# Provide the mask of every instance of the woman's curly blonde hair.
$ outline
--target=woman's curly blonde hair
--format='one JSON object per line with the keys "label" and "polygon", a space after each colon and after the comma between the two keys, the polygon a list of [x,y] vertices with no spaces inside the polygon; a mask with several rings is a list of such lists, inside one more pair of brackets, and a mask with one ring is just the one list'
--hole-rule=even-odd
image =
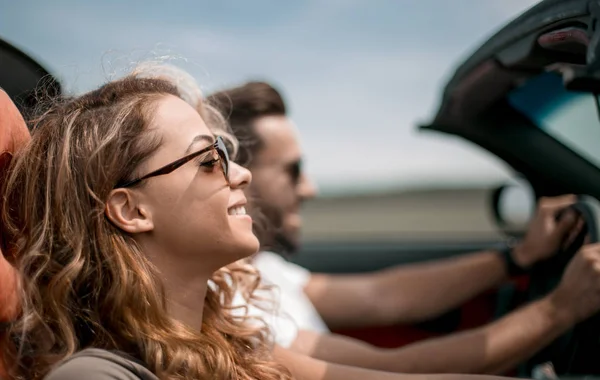
{"label": "woman's curly blonde hair", "polygon": [[289,372],[270,359],[271,345],[266,326],[251,320],[247,313],[234,313],[233,296],[239,291],[250,303],[261,279],[253,267],[242,262],[217,271],[213,276],[206,295],[201,332],[191,329],[168,316],[164,289],[157,271],[131,238],[109,222],[104,214],[105,201],[115,184],[131,179],[139,165],[158,148],[160,142],[145,131],[156,101],[165,94],[178,96],[195,107],[214,132],[228,138],[233,149],[236,144],[221,115],[202,101],[201,93],[185,73],[172,67],[151,65],[138,68],[130,75],[81,96],[57,100],[51,108],[33,122],[33,139],[14,159],[4,187],[2,217],[11,259],[20,271],[22,312],[6,335],[4,357],[11,379],[41,379],[58,363],[77,351],[87,347],[124,351],[141,359],[160,379],[289,379]]}

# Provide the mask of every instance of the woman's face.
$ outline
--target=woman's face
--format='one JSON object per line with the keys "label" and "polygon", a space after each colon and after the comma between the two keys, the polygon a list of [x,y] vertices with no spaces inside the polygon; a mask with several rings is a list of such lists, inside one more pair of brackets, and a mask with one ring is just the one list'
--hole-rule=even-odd
{"label": "woman's face", "polygon": [[[149,252],[167,253],[169,265],[182,265],[186,269],[212,272],[230,263],[255,253],[259,247],[259,243],[252,231],[252,220],[245,212],[246,199],[243,190],[251,182],[251,175],[249,171],[231,162],[229,166],[229,185],[219,163],[205,166],[199,165],[214,160],[214,152],[208,151],[168,174],[149,178],[142,185],[125,190],[134,192],[140,215],[147,219],[149,228],[137,237],[143,248],[149,248]],[[215,138],[197,111],[179,98],[168,95],[157,102],[149,129],[161,138],[161,147],[139,167],[136,174],[142,176],[213,144]]]}

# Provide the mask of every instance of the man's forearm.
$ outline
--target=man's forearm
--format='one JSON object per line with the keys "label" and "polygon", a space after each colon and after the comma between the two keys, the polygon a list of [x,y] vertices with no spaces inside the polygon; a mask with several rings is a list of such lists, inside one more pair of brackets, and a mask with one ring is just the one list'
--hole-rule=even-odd
{"label": "man's forearm", "polygon": [[530,357],[565,331],[575,320],[556,306],[552,295],[514,312],[508,316],[484,327],[452,335],[442,338],[431,339],[396,349],[381,349],[350,338],[336,335],[322,335],[312,332],[300,331],[291,348],[294,351],[328,362],[378,370],[403,373],[482,373],[497,374],[511,368]]}
{"label": "man's forearm", "polygon": [[505,263],[496,251],[486,251],[430,263],[398,267],[386,270],[378,274],[379,278],[376,282],[376,290],[379,313],[387,323],[414,323],[435,317],[449,310],[462,304],[477,295],[501,283],[506,277]]}
{"label": "man's forearm", "polygon": [[289,370],[295,379],[302,380],[306,379],[315,380],[350,380],[354,379],[389,380],[502,380],[502,378],[480,375],[457,375],[435,374],[424,375],[410,374],[397,374],[386,372],[376,371],[350,366],[334,364],[318,360],[283,349],[277,346],[274,351],[274,359]]}
{"label": "man's forearm", "polygon": [[400,349],[383,352],[379,363],[386,366],[378,366],[379,369],[400,372],[425,373],[453,372],[458,373],[486,373],[497,374],[512,368],[533,355],[567,330],[572,323],[570,317],[556,307],[549,296],[491,324],[481,328],[437,339],[432,339],[404,347]]}
{"label": "man's forearm", "polygon": [[457,306],[500,283],[506,276],[505,263],[497,252],[490,251],[471,254],[435,262],[400,266],[373,273],[349,275],[333,275],[313,274],[304,290],[319,313],[330,327],[335,328],[371,325],[388,325],[400,323],[414,323],[435,317]]}

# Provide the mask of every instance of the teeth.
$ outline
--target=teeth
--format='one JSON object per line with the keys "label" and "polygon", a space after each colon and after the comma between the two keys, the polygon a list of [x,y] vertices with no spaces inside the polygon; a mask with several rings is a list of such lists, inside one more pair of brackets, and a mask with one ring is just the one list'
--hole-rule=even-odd
{"label": "teeth", "polygon": [[239,206],[237,207],[236,207],[229,209],[229,215],[246,215],[246,210],[244,206]]}

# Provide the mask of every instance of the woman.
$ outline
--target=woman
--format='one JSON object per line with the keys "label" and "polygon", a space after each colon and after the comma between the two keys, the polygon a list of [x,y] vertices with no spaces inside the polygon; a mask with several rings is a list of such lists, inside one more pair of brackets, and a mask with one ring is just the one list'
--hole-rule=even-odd
{"label": "woman", "polygon": [[[236,165],[230,165],[221,139],[216,139],[204,120],[218,120],[211,115],[201,115],[182,100],[176,87],[166,81],[130,77],[110,83],[98,90],[56,105],[35,123],[35,138],[16,158],[6,183],[5,203],[5,237],[22,273],[22,317],[17,320],[11,331],[15,344],[9,346],[6,362],[15,365],[12,375],[30,379],[43,378],[57,362],[86,347],[116,350],[139,360],[153,373],[164,378],[202,378],[206,376],[248,378],[280,378],[286,375],[279,366],[261,359],[266,350],[261,329],[248,327],[231,316],[221,304],[232,297],[236,281],[225,281],[231,275],[220,268],[257,251],[258,242],[252,231],[252,220],[244,212],[245,199],[242,190],[250,180],[249,172]],[[214,287],[206,286],[210,278]],[[70,369],[68,362],[60,368]]]}
{"label": "woman", "polygon": [[215,135],[222,130],[220,117],[202,104],[195,109],[183,100],[186,96],[170,81],[133,74],[82,96],[58,103],[36,121],[32,141],[15,157],[4,188],[3,213],[5,237],[21,276],[21,313],[9,331],[4,357],[13,378],[63,380],[85,378],[95,380],[122,379],[288,379],[292,373],[299,379],[339,379],[353,378],[394,379],[414,376],[395,375],[329,365],[276,348],[274,361],[265,328],[232,313],[231,302],[236,289],[251,297],[260,279],[243,265],[228,265],[256,252],[259,243],[252,233],[252,220],[245,213],[244,187],[251,181],[249,172],[229,161],[223,140]]}

